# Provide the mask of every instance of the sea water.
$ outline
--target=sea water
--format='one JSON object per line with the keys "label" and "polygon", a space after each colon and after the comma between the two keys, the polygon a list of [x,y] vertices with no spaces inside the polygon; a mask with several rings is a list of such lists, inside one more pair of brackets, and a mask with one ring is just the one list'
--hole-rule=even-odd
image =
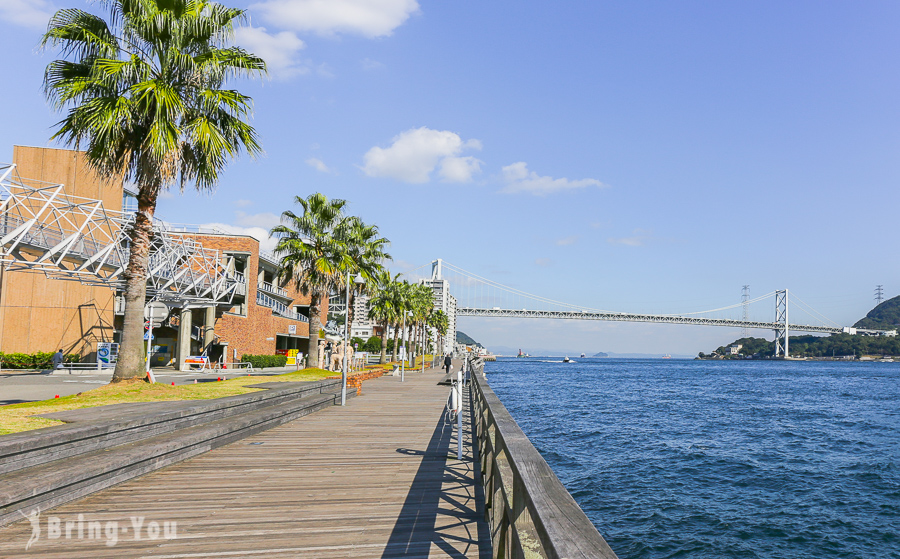
{"label": "sea water", "polygon": [[846,558],[900,558],[900,363],[577,359],[563,364],[560,358],[502,358],[484,367],[491,387],[619,557],[626,558]]}

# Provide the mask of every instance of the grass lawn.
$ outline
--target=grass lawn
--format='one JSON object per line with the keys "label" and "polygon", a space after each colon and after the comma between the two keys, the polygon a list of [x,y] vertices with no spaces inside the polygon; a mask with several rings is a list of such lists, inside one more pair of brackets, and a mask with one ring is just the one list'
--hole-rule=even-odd
{"label": "grass lawn", "polygon": [[61,421],[31,416],[61,411],[122,403],[211,399],[254,392],[260,390],[246,387],[248,385],[270,382],[305,381],[321,380],[334,375],[334,372],[314,368],[275,376],[242,376],[219,382],[207,382],[175,386],[158,383],[151,385],[142,380],[129,381],[106,385],[75,395],[41,401],[0,406],[0,435],[21,432],[61,424]]}

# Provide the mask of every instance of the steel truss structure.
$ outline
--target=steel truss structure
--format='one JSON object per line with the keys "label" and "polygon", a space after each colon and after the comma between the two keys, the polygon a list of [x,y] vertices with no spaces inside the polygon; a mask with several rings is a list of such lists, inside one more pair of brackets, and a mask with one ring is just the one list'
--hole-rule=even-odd
{"label": "steel truss structure", "polygon": [[[0,261],[11,271],[19,270],[44,273],[48,277],[104,286],[119,290],[124,288],[123,274],[129,258],[129,233],[134,221],[134,214],[104,208],[102,201],[69,195],[62,184],[53,184],[19,178],[14,165],[0,164]],[[147,291],[148,297],[180,307],[230,303],[238,285],[238,280],[227,273],[227,259],[216,250],[206,249],[192,236],[167,231],[164,222],[155,220],[149,258]]]}
{"label": "steel truss structure", "polygon": [[[682,316],[621,313],[608,313],[569,311],[512,310],[504,309],[486,309],[466,307],[457,307],[456,312],[457,316],[496,317],[569,319],[680,324],[688,324],[708,326],[717,326],[774,330],[779,329],[832,334],[846,332],[846,328],[810,325],[788,325],[786,329],[783,323],[775,322],[762,322]],[[856,333],[876,335],[883,332],[875,330],[857,329]]]}

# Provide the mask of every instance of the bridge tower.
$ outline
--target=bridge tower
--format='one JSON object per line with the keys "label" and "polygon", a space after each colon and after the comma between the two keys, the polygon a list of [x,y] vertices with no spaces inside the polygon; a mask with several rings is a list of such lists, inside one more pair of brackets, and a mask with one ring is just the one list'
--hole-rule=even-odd
{"label": "bridge tower", "polygon": [[775,334],[775,357],[781,357],[788,358],[789,352],[788,290],[784,290],[776,291],[775,302],[776,302],[775,317],[776,329],[774,330]]}

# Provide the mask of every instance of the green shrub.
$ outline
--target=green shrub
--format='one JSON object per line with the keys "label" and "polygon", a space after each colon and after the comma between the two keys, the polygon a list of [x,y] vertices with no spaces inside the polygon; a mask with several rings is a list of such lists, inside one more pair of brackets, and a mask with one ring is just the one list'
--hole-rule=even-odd
{"label": "green shrub", "polygon": [[288,357],[284,355],[254,355],[246,354],[242,356],[242,362],[250,362],[255,369],[273,367],[285,367]]}
{"label": "green shrub", "polygon": [[[52,358],[55,352],[37,352],[32,354],[18,353],[0,353],[0,362],[5,369],[50,369],[52,366]],[[76,363],[80,362],[81,357],[77,354],[67,354],[64,358],[64,363]]]}

